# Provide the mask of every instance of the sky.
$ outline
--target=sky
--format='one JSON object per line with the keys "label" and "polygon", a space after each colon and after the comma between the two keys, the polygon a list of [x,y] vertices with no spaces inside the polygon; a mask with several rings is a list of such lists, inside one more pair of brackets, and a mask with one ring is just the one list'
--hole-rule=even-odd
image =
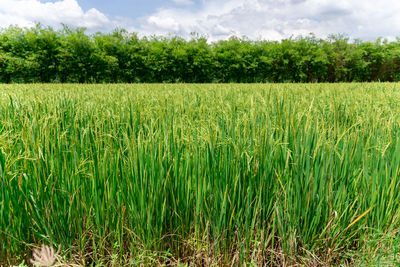
{"label": "sky", "polygon": [[318,37],[324,38],[331,34],[347,34],[351,39],[374,40],[380,37],[395,40],[395,36],[400,36],[400,1],[395,0],[246,0],[135,0],[0,0],[0,27],[7,27],[13,25],[24,27],[29,27],[39,23],[57,28],[61,27],[61,23],[74,27],[86,27],[88,32],[109,32],[116,28],[123,28],[131,32],[137,32],[140,36],[149,35],[176,35],[188,38],[194,33],[205,36],[211,41],[225,39],[231,36],[245,37],[255,40],[278,40],[313,33]]}

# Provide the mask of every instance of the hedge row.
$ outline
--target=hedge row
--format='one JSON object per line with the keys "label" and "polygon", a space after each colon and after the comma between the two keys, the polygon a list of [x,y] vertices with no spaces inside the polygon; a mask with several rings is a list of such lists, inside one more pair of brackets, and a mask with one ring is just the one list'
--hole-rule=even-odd
{"label": "hedge row", "polygon": [[137,34],[119,30],[109,33],[86,34],[84,29],[71,29],[67,27],[57,30],[39,25],[32,28],[9,27],[0,30],[0,83],[25,82],[78,82],[82,83],[145,82],[190,82],[197,83],[220,82],[340,82],[363,81],[400,81],[400,39],[390,42],[380,39],[373,41],[351,41],[341,34],[324,39],[319,39],[312,35],[305,37],[292,38],[280,41],[255,41],[233,37],[228,40],[209,43],[205,37],[194,36],[189,41],[179,37],[147,37],[139,38]]}

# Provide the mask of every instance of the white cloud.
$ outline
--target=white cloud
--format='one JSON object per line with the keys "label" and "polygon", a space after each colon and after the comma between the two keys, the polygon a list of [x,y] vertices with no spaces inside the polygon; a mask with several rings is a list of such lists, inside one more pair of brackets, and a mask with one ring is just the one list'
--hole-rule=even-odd
{"label": "white cloud", "polygon": [[37,22],[47,25],[58,27],[62,23],[75,27],[85,27],[89,30],[102,30],[115,28],[115,23],[111,21],[108,17],[96,9],[93,8],[85,12],[79,5],[76,0],[63,0],[52,2],[43,3],[38,0],[0,0],[0,27],[7,27],[12,24],[24,27],[28,27],[32,26]]}
{"label": "white cloud", "polygon": [[175,8],[168,8],[159,10],[153,14],[141,20],[139,31],[143,34],[176,34],[187,37],[192,32],[208,35],[210,40],[225,39],[232,35],[241,36],[245,35],[252,39],[262,39],[277,40],[299,35],[307,35],[312,32],[319,37],[325,37],[330,34],[341,33],[348,33],[352,38],[373,39],[380,37],[392,38],[400,33],[400,18],[398,14],[400,10],[400,1],[384,0],[377,1],[371,0],[235,0],[203,0],[199,7]]}
{"label": "white cloud", "polygon": [[192,5],[195,3],[191,0],[172,0],[175,4],[182,5]]}
{"label": "white cloud", "polygon": [[134,31],[142,35],[178,35],[189,38],[192,32],[208,36],[210,40],[225,39],[233,35],[240,36],[246,36],[252,39],[260,39],[277,40],[291,36],[306,35],[312,32],[318,37],[324,37],[333,33],[348,33],[352,38],[373,39],[383,36],[392,40],[400,34],[400,1],[384,0],[377,1],[373,0],[197,0],[175,0],[169,1],[170,7],[157,9],[153,14],[140,18],[109,17],[94,8],[85,11],[81,8],[76,0],[56,0],[44,3],[39,0],[0,0],[0,27],[6,27],[12,24],[23,26],[33,26],[36,21],[45,25],[58,26],[62,23],[76,27],[86,27],[90,31],[108,31],[118,27],[123,27],[130,31]]}

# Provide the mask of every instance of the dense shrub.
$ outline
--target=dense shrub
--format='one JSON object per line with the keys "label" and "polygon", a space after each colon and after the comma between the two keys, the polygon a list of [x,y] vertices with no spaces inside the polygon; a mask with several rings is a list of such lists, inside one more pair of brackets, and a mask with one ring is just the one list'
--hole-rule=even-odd
{"label": "dense shrub", "polygon": [[393,42],[380,39],[373,41],[351,41],[343,35],[331,36],[325,39],[319,39],[314,36],[291,38],[280,41],[254,41],[233,37],[229,39],[211,43],[206,38],[194,35],[190,41],[179,37],[146,37],[140,38],[134,33],[129,33],[123,30],[116,30],[111,33],[86,34],[84,28],[72,29],[66,27],[57,31],[49,27],[38,25],[32,28],[9,27],[0,30],[0,83],[29,82],[59,82],[102,83],[125,82],[193,82],[197,83],[222,82],[339,82],[366,81],[400,81],[400,38]]}

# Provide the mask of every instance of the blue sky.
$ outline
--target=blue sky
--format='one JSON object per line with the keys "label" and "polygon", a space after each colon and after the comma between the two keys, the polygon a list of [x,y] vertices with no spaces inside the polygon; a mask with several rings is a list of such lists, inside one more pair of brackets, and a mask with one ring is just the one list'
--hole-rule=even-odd
{"label": "blue sky", "polygon": [[[111,0],[77,0],[81,8],[85,11],[95,8],[101,12],[109,16],[114,17],[124,17],[129,18],[133,20],[150,15],[160,9],[181,6],[175,2],[171,0],[164,1],[162,0]],[[190,6],[192,9],[194,6],[198,6],[199,1],[189,1],[193,3],[185,6]],[[50,2],[57,2],[52,0],[42,0],[43,3]],[[193,4],[198,3],[195,5]]]}
{"label": "blue sky", "polygon": [[[110,1],[100,0],[78,0],[78,2],[84,10],[88,10],[94,7],[103,13],[113,16],[121,16],[133,18],[137,18],[146,16],[151,14],[160,9],[171,7],[181,6],[173,1],[151,0],[114,0]],[[197,5],[190,5],[190,8],[195,8],[193,7]],[[197,1],[192,1],[194,3]]]}
{"label": "blue sky", "polygon": [[0,27],[7,27],[13,25],[28,27],[32,26],[37,22],[57,28],[63,23],[75,27],[86,27],[88,32],[102,31],[106,32],[118,28],[123,28],[141,35],[177,35],[187,38],[194,32],[208,37],[210,41],[230,38],[230,36],[246,36],[251,39],[279,40],[293,36],[306,35],[313,33],[318,37],[326,38],[329,34],[346,33],[352,38],[359,38],[365,40],[373,40],[379,37],[395,40],[395,36],[400,36],[400,1],[386,0],[235,0],[130,0],[0,0]]}

